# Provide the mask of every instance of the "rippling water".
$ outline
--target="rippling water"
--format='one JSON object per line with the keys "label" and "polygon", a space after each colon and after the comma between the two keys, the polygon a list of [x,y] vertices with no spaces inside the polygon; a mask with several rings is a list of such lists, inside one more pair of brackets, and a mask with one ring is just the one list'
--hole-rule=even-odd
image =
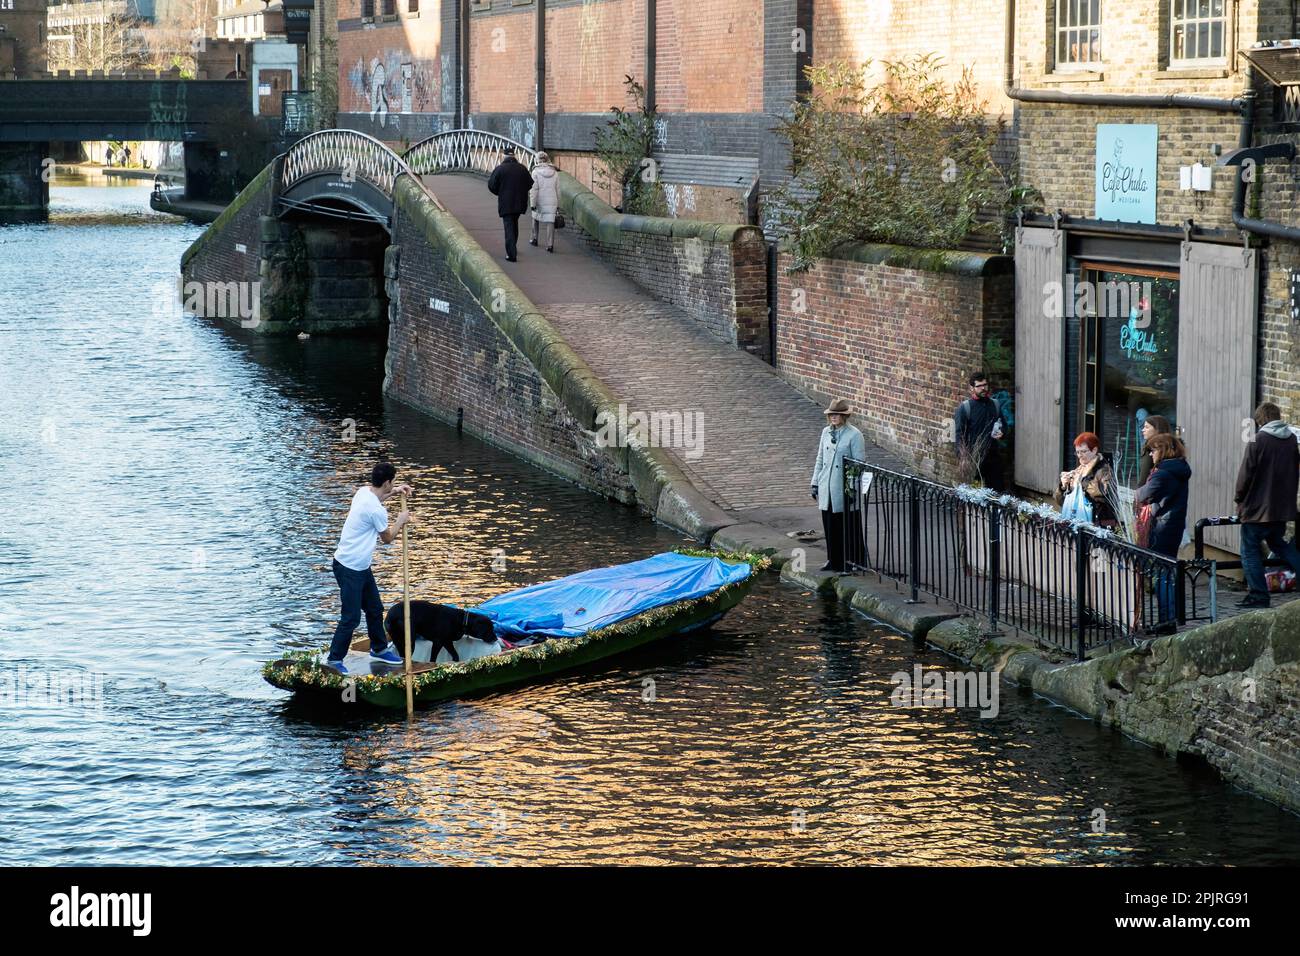
{"label": "rippling water", "polygon": [[[179,256],[201,229],[147,211],[147,187],[54,186],[49,224],[0,227],[0,478],[6,490],[0,526],[0,677],[11,696],[0,708],[0,857],[11,863],[596,863],[1239,863],[1300,861],[1300,819],[1058,709],[1004,687],[1000,714],[890,708],[893,672],[953,663],[836,604],[766,580],[714,630],[662,643],[540,685],[402,715],[323,716],[300,709],[260,680],[259,665],[288,649],[323,644],[338,608],[328,560],[352,490],[382,450],[415,485],[412,572],[418,597],[471,602],[534,580],[651,554],[683,542],[680,536],[381,397],[383,340],[266,341],[156,305],[157,283],[174,279]],[[100,675],[101,707],[43,708],[13,691],[16,680],[51,674]],[[387,601],[400,595],[400,554],[383,548],[375,569]]]}

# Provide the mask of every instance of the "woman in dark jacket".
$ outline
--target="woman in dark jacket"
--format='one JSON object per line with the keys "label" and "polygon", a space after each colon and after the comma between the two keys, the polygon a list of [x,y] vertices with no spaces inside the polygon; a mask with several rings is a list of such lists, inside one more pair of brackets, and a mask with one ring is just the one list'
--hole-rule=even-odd
{"label": "woman in dark jacket", "polygon": [[1074,444],[1078,467],[1061,473],[1054,495],[1055,502],[1060,506],[1078,482],[1082,484],[1082,489],[1092,508],[1092,523],[1100,527],[1113,528],[1118,522],[1111,499],[1115,480],[1110,458],[1100,452],[1100,441],[1094,433],[1085,432],[1076,437]]}
{"label": "woman in dark jacket", "polygon": [[[1157,434],[1148,443],[1153,462],[1153,467],[1147,482],[1135,492],[1134,501],[1136,506],[1146,505],[1151,509],[1152,520],[1147,547],[1157,553],[1176,558],[1185,532],[1190,477],[1191,473],[1181,441],[1171,434]],[[1155,585],[1160,617],[1157,629],[1176,627],[1174,572],[1159,575]]]}
{"label": "woman in dark jacket", "polygon": [[1172,424],[1167,417],[1160,415],[1148,415],[1141,426],[1141,432],[1144,443],[1140,452],[1139,461],[1138,487],[1145,485],[1153,466],[1153,462],[1150,449],[1150,442],[1158,434],[1173,434]]}

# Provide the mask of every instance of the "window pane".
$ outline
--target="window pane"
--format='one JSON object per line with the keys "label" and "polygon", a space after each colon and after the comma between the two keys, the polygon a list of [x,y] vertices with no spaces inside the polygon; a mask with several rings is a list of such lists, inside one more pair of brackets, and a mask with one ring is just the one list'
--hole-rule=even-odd
{"label": "window pane", "polygon": [[1185,46],[1185,27],[1181,25],[1175,25],[1173,32],[1173,46],[1172,57],[1175,59],[1182,59],[1186,57]]}
{"label": "window pane", "polygon": [[1223,41],[1223,23],[1215,21],[1211,27],[1211,48],[1209,54],[1212,57],[1220,57],[1224,56]]}
{"label": "window pane", "polygon": [[1198,41],[1196,51],[1196,56],[1202,58],[1208,55],[1209,45],[1209,26],[1208,22],[1203,22],[1198,25]]}
{"label": "window pane", "polygon": [[1199,0],[1199,6],[1198,17],[1204,18],[1209,16],[1209,0]]}
{"label": "window pane", "polygon": [[1212,0],[1212,16],[1217,17],[1222,17],[1224,13],[1224,5],[1223,0]]}
{"label": "window pane", "polygon": [[1183,0],[1173,0],[1173,20],[1181,20],[1183,17]]}

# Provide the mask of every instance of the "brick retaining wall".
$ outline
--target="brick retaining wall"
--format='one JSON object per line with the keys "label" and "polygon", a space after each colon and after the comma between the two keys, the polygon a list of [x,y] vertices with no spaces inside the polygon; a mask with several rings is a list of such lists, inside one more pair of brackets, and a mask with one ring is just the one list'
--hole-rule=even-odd
{"label": "brick retaining wall", "polygon": [[[851,251],[857,258],[822,260],[804,273],[787,273],[793,258],[784,251],[778,255],[775,366],[785,379],[820,402],[845,396],[859,412],[857,422],[867,436],[926,475],[951,479],[956,467],[948,424],[965,394],[968,374],[985,368],[985,343],[993,339],[1009,349],[1013,346],[1014,278],[1009,257],[959,253],[939,253],[885,246],[863,246]],[[1013,388],[1012,369],[991,373],[994,389]]]}

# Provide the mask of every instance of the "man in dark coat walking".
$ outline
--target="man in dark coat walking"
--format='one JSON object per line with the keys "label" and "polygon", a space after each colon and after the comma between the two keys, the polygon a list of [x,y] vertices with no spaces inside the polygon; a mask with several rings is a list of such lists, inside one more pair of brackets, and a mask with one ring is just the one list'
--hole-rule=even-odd
{"label": "man in dark coat walking", "polygon": [[1265,402],[1255,410],[1254,419],[1258,429],[1246,449],[1239,471],[1235,496],[1241,526],[1241,559],[1250,592],[1238,607],[1268,607],[1270,600],[1259,546],[1264,543],[1283,558],[1300,574],[1300,555],[1295,542],[1285,540],[1286,523],[1297,518],[1297,492],[1300,485],[1300,450],[1295,436],[1283,421],[1277,404]]}
{"label": "man in dark coat walking", "polygon": [[518,219],[528,208],[529,193],[533,185],[533,179],[528,170],[516,160],[513,146],[506,146],[504,160],[493,170],[488,180],[488,187],[491,193],[498,197],[498,214],[503,219],[507,262],[517,261]]}

